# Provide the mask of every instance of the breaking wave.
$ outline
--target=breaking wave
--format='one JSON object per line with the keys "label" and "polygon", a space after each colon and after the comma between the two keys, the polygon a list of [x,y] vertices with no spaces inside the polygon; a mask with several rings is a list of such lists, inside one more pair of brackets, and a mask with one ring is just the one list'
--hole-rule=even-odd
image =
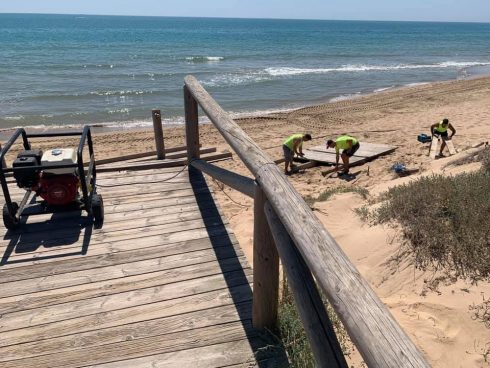
{"label": "breaking wave", "polygon": [[199,63],[214,62],[218,62],[224,60],[225,58],[221,56],[190,56],[185,58],[185,60],[188,62]]}
{"label": "breaking wave", "polygon": [[477,66],[490,65],[490,62],[460,62],[449,61],[433,64],[408,64],[386,65],[346,65],[334,68],[302,68],[284,67],[270,68],[264,69],[268,74],[275,77],[308,74],[321,74],[335,72],[354,72],[377,71],[388,71],[408,69],[424,69],[447,68],[463,68],[473,66]]}

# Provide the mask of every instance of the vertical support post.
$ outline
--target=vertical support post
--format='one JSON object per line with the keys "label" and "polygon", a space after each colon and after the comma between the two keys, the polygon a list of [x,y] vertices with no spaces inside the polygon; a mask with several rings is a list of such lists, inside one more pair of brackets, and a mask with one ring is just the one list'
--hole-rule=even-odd
{"label": "vertical support post", "polygon": [[277,321],[279,282],[279,258],[272,234],[264,211],[264,205],[267,200],[266,195],[256,182],[254,194],[254,222],[253,245],[253,311],[252,320],[254,328],[259,329],[274,329]]}
{"label": "vertical support post", "polygon": [[186,134],[186,142],[187,148],[188,160],[200,158],[200,154],[199,149],[200,145],[199,140],[198,113],[198,106],[197,102],[190,92],[186,85],[184,88],[184,98],[185,112]]}
{"label": "vertical support post", "polygon": [[[3,157],[1,161],[1,166],[2,168],[6,168],[6,164],[5,157]],[[0,143],[0,145],[0,152],[2,148],[1,145]]]}
{"label": "vertical support post", "polygon": [[152,115],[154,131],[155,140],[157,155],[157,159],[161,160],[166,158],[165,157],[164,141],[161,114],[160,110],[156,109],[152,109]]}

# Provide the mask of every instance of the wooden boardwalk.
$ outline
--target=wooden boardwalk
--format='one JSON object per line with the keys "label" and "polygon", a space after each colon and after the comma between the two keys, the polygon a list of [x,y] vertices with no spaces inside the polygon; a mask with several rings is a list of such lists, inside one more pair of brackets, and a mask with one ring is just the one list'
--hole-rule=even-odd
{"label": "wooden boardwalk", "polygon": [[[274,343],[251,327],[252,271],[201,173],[193,169],[176,168],[99,174],[98,183],[105,205],[105,223],[101,229],[93,229],[84,212],[30,217],[18,232],[7,232],[2,228],[0,275],[0,368],[82,367],[127,368],[152,367],[286,367],[287,362],[281,349],[272,347]],[[14,189],[13,196],[19,198],[22,190]]]}

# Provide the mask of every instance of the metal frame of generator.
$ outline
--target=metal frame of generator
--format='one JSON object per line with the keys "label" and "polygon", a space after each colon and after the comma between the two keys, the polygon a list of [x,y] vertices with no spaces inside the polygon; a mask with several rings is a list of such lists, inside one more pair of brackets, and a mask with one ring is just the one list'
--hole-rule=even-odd
{"label": "metal frame of generator", "polygon": [[[15,229],[20,225],[21,217],[42,214],[62,212],[77,210],[84,210],[93,218],[95,227],[101,227],[104,219],[104,213],[102,197],[96,191],[96,167],[90,127],[86,125],[82,132],[54,133],[27,134],[23,128],[17,129],[2,149],[0,155],[0,162],[5,162],[4,158],[18,138],[22,136],[24,150],[19,153],[11,168],[1,168],[0,173],[0,182],[5,199],[3,210],[3,221],[6,229]],[[43,155],[42,151],[32,149],[29,138],[64,137],[68,136],[81,136],[76,154],[74,149],[54,149]],[[6,177],[8,173],[12,173],[18,187],[25,189],[26,193],[19,204],[12,201]],[[88,145],[90,160],[86,171],[83,157],[84,145]],[[65,151],[69,151],[69,158],[56,157]],[[68,162],[57,163],[56,160]],[[44,199],[38,201],[38,196]],[[50,157],[54,161],[49,163]]]}

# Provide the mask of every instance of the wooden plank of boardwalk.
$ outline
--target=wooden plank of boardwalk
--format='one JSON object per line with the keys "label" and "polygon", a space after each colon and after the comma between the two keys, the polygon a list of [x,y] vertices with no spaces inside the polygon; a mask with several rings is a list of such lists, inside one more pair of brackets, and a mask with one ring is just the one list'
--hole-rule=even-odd
{"label": "wooden plank of boardwalk", "polygon": [[[106,214],[104,226],[95,230],[86,215],[77,212],[29,217],[19,231],[11,232],[2,229],[0,275],[0,367],[108,367],[203,367],[248,366],[269,367],[288,366],[283,350],[272,348],[268,337],[257,333],[251,325],[252,297],[252,271],[202,175],[177,168],[118,173],[104,173],[99,176],[100,190],[105,202]],[[13,189],[16,194],[23,194],[19,189]]]}

